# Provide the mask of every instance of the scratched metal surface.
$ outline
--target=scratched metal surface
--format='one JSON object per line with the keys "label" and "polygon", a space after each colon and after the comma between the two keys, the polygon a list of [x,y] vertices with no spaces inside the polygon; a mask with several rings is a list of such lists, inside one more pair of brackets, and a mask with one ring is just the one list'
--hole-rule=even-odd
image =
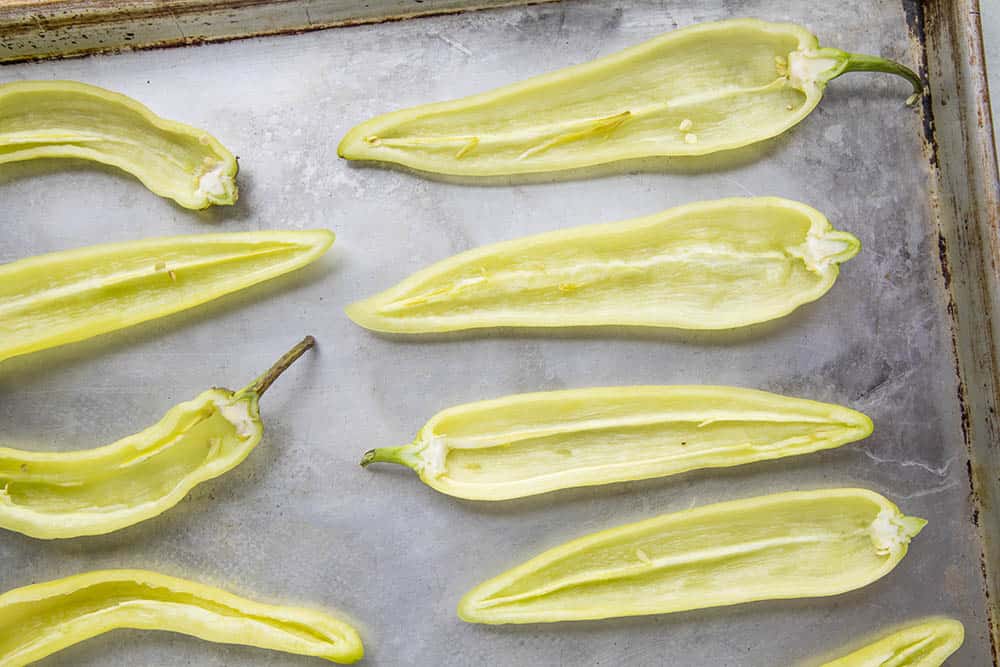
{"label": "scratched metal surface", "polygon": [[[96,568],[141,566],[216,584],[254,597],[337,609],[360,626],[371,665],[782,665],[824,655],[879,629],[928,614],[948,614],[964,621],[968,638],[951,665],[988,665],[990,655],[946,307],[928,193],[931,174],[921,146],[921,117],[903,107],[908,85],[886,76],[857,74],[835,81],[817,112],[785,137],[736,155],[684,163],[653,161],[587,174],[583,180],[519,181],[508,187],[433,181],[395,170],[353,166],[335,158],[335,143],[350,126],[376,113],[407,105],[463,95],[608,53],[692,22],[742,15],[802,22],[829,45],[915,62],[919,53],[898,3],[788,3],[769,0],[704,0],[700,3],[584,0],[196,47],[0,67],[0,79],[71,78],[109,87],[138,98],[165,116],[208,128],[240,156],[242,197],[237,207],[192,214],[158,198],[124,174],[80,163],[39,162],[0,168],[0,262],[96,242],[195,232],[331,227],[340,238],[323,262],[292,276],[182,315],[91,341],[6,362],[0,370],[0,439],[7,445],[44,449],[92,448],[144,428],[174,404],[214,384],[240,387],[305,332],[317,335],[321,345],[288,373],[263,401],[266,439],[241,467],[201,487],[164,516],[108,536],[45,543],[8,532],[0,535],[0,590]],[[811,203],[865,243],[828,296],[777,322],[726,333],[597,330],[560,333],[510,332],[404,340],[380,337],[352,325],[340,309],[432,262],[473,246],[573,225],[627,218],[698,199],[747,194],[780,195]],[[570,538],[657,514],[716,501],[786,490],[855,485],[877,490],[930,522],[895,572],[863,590],[827,599],[770,602],[690,613],[585,623],[507,627],[468,626],[454,616],[456,601],[473,585]],[[522,391],[630,383],[711,383],[747,386],[850,405],[873,416],[877,431],[866,442],[792,460],[556,494],[498,505],[460,501],[432,492],[405,469],[357,467],[360,454],[371,446],[406,443],[434,412],[454,404]],[[306,665],[307,659],[153,632],[119,631],[73,647],[43,662],[48,665]]]}

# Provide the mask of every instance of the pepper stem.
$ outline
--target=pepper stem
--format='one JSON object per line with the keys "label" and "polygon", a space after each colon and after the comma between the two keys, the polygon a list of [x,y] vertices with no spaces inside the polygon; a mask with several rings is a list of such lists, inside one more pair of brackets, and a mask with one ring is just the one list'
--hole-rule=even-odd
{"label": "pepper stem", "polygon": [[299,358],[308,350],[314,346],[316,342],[314,336],[308,335],[286,353],[265,372],[239,393],[254,393],[261,397],[273,383]]}
{"label": "pepper stem", "polygon": [[845,73],[858,71],[887,73],[896,75],[907,79],[913,87],[913,93],[907,100],[907,104],[914,104],[923,94],[924,84],[919,75],[909,68],[897,62],[877,56],[863,54],[845,53],[847,59],[841,69],[831,79],[835,78]]}
{"label": "pepper stem", "polygon": [[363,455],[360,465],[366,468],[369,464],[378,462],[387,463],[394,463],[406,466],[415,469],[418,463],[411,451],[411,446],[408,445],[404,446],[388,447],[376,448],[368,451]]}

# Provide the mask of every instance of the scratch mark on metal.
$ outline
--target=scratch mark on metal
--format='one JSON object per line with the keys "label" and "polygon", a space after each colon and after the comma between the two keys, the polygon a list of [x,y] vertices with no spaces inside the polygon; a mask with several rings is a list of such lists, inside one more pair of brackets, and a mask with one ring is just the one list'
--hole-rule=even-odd
{"label": "scratch mark on metal", "polygon": [[471,57],[474,53],[461,43],[443,34],[439,33],[436,36],[451,47],[467,56]]}
{"label": "scratch mark on metal", "polygon": [[899,460],[885,459],[877,456],[866,449],[859,450],[866,456],[878,464],[885,464],[898,465],[902,467],[917,467],[939,477],[947,477],[949,471],[957,457],[953,457],[949,459],[940,467],[936,468],[926,463],[915,460]]}
{"label": "scratch mark on metal", "polygon": [[727,181],[735,185],[740,191],[749,196],[754,196],[754,193],[742,184],[741,182],[734,178],[726,176],[722,177]]}
{"label": "scratch mark on metal", "polygon": [[959,485],[958,480],[954,480],[943,485],[907,494],[902,494],[896,493],[892,496],[897,499],[907,500],[936,494],[949,490]]}
{"label": "scratch mark on metal", "polygon": [[169,12],[172,19],[183,41],[187,41],[187,37],[182,27],[176,14],[175,14],[172,9]]}

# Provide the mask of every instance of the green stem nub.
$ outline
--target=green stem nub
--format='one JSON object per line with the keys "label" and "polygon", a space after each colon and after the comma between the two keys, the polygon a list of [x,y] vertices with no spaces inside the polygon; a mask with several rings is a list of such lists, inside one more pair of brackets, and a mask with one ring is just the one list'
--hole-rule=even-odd
{"label": "green stem nub", "polygon": [[848,72],[854,72],[858,71],[890,73],[907,79],[913,87],[913,93],[907,100],[907,104],[912,105],[923,95],[924,84],[919,75],[909,68],[897,62],[881,57],[862,54],[847,53],[847,61],[839,73],[834,78]]}
{"label": "green stem nub", "polygon": [[368,451],[364,454],[360,463],[361,467],[366,467],[372,463],[394,463],[406,466],[411,468],[415,468],[415,462],[409,446],[398,446],[396,447],[386,447],[373,449]]}
{"label": "green stem nub", "polygon": [[290,366],[308,350],[315,346],[316,341],[314,337],[309,335],[287,352],[269,369],[246,388],[242,392],[252,392],[261,397],[283,372],[287,370]]}

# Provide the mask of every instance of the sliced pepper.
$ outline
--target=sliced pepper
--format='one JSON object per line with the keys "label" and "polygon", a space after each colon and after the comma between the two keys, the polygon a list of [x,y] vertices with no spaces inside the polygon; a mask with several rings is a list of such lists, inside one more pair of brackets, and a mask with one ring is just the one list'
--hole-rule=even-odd
{"label": "sliced pepper", "polygon": [[363,646],[357,631],[348,624],[322,611],[256,602],[214,587],[149,571],[137,570],[106,570],[86,573],[15,589],[0,595],[0,664],[11,667],[27,665],[70,646],[113,630],[123,628],[176,632],[219,643],[238,644],[321,658],[345,665],[363,658]]}
{"label": "sliced pepper", "polygon": [[31,257],[0,266],[0,362],[11,357],[75,342],[184,310],[303,267],[323,255],[333,243],[334,234],[327,230],[204,234],[101,245]]}
{"label": "sliced pepper", "polygon": [[408,446],[373,449],[365,454],[361,465],[388,461],[412,467],[426,484],[443,493],[466,499],[501,500],[538,494],[559,489],[665,476],[702,468],[724,467],[808,453],[835,447],[867,437],[873,430],[869,417],[844,407],[734,387],[692,386],[637,386],[594,388],[522,394],[453,407],[435,415]]}
{"label": "sliced pepper", "polygon": [[420,106],[379,116],[350,130],[340,143],[338,154],[349,159],[395,163],[422,171],[467,176],[489,176],[573,169],[621,160],[658,156],[694,156],[738,148],[777,136],[800,122],[817,106],[829,81],[851,70],[887,72],[907,78],[914,88],[910,103],[921,94],[923,83],[913,71],[891,60],[820,47],[815,36],[798,25],[742,19],[704,23],[671,32],[618,53],[463,99]]}
{"label": "sliced pepper", "polygon": [[316,342],[310,335],[287,353],[267,372],[239,392],[218,388],[207,390],[194,399],[173,407],[158,423],[141,432],[104,447],[64,452],[35,452],[0,447],[0,527],[42,539],[67,538],[108,533],[157,516],[179,503],[194,486],[223,474],[241,463],[261,440],[263,428],[258,401],[275,379]]}
{"label": "sliced pepper", "polygon": [[151,191],[190,209],[202,209],[214,205],[230,205],[236,203],[238,191],[235,179],[238,169],[237,160],[219,141],[205,131],[174,121],[163,119],[138,102],[124,95],[86,84],[69,81],[21,81],[0,85],[0,164],[42,158],[78,158],[114,166],[135,176]]}
{"label": "sliced pepper", "polygon": [[946,618],[930,618],[885,635],[880,639],[858,650],[838,659],[825,663],[821,667],[940,667],[964,642],[964,626],[957,620]]}
{"label": "sliced pepper", "polygon": [[685,205],[643,218],[572,228],[486,246],[460,254],[416,273],[389,290],[348,307],[346,313],[359,325],[382,332],[421,333],[492,327],[561,327],[595,325],[657,326],[690,329],[727,329],[774,319],[822,296],[834,284],[841,264],[859,252],[861,242],[848,232],[836,231],[821,213],[803,204],[779,197],[727,198]]}
{"label": "sliced pepper", "polygon": [[888,574],[906,554],[909,542],[927,523],[923,519],[904,516],[895,505],[877,493],[862,489],[831,489],[816,491],[783,493],[703,506],[599,532],[549,550],[523,564],[474,588],[460,602],[457,613],[465,621],[492,624],[566,621],[676,612],[763,600],[829,596],[860,588]]}

